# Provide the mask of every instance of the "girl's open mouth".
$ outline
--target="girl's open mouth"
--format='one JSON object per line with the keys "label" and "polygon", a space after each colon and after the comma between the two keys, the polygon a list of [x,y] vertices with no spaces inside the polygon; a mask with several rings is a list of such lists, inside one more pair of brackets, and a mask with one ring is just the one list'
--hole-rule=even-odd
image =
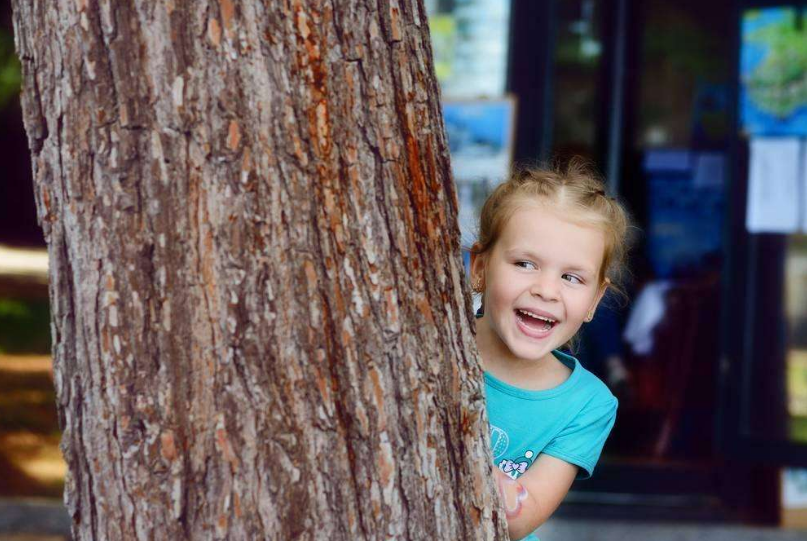
{"label": "girl's open mouth", "polygon": [[520,309],[516,309],[515,313],[519,328],[528,336],[535,338],[543,338],[547,336],[558,322],[554,319],[536,314],[527,310]]}

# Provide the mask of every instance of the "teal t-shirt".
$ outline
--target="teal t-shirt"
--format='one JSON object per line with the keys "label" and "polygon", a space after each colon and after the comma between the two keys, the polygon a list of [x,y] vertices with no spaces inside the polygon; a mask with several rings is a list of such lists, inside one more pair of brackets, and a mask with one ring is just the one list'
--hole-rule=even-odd
{"label": "teal t-shirt", "polygon": [[[553,354],[573,371],[567,380],[555,388],[537,391],[518,388],[485,373],[485,389],[494,464],[513,478],[523,475],[540,453],[545,453],[579,467],[577,478],[582,479],[590,477],[599,458],[604,444],[614,424],[618,402],[604,383],[580,365],[577,359],[556,349]],[[523,539],[534,541],[538,539],[534,533]]]}

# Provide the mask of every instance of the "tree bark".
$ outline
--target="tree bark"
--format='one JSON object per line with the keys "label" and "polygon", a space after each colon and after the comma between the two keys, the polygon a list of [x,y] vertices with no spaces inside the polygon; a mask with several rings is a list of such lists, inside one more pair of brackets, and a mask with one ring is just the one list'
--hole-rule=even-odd
{"label": "tree bark", "polygon": [[56,388],[68,474],[65,495],[76,540],[229,539],[505,539],[504,524],[493,488],[481,372],[474,345],[469,292],[462,275],[457,206],[422,0],[325,1],[321,0],[13,0],[17,47],[23,66],[23,113],[32,156],[38,217],[48,242]]}

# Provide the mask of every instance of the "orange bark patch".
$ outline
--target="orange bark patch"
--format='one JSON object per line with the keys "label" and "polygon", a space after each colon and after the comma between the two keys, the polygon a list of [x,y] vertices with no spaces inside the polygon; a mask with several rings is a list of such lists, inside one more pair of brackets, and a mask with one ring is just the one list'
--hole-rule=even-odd
{"label": "orange bark patch", "polygon": [[[343,329],[341,334],[342,340],[342,346],[346,348],[350,345],[352,345],[353,340],[352,339],[352,335],[347,329]],[[339,312],[342,313],[344,312]]]}
{"label": "orange bark patch", "polygon": [[177,451],[174,439],[173,431],[168,430],[162,433],[160,437],[161,441],[161,455],[165,460],[174,461],[177,457]]}
{"label": "orange bark patch", "polygon": [[219,2],[221,10],[221,13],[225,28],[229,30],[232,26],[232,22],[234,13],[234,6],[231,0],[220,0]]}
{"label": "orange bark patch", "polygon": [[101,336],[102,340],[101,347],[103,353],[108,353],[110,350],[110,342],[109,333],[105,327]]}
{"label": "orange bark patch", "polygon": [[411,185],[411,192],[415,209],[416,208],[421,219],[418,225],[421,231],[425,230],[430,238],[434,238],[436,232],[433,226],[428,219],[424,219],[425,215],[429,208],[429,198],[427,182],[421,166],[418,146],[415,139],[411,134],[407,134],[406,139],[408,168]]}
{"label": "orange bark patch", "polygon": [[301,9],[299,9],[296,14],[297,16],[297,28],[300,35],[304,40],[308,38],[311,33],[308,25],[307,18],[307,14]]}
{"label": "orange bark patch", "polygon": [[221,27],[217,19],[212,18],[208,21],[207,32],[208,39],[214,47],[219,47],[221,40]]}
{"label": "orange bark patch", "polygon": [[48,219],[52,218],[51,217],[51,201],[49,191],[43,185],[42,190],[43,203],[45,207]]}
{"label": "orange bark patch", "polygon": [[317,138],[320,150],[323,155],[328,155],[330,152],[331,146],[329,120],[328,110],[326,101],[322,99],[316,107],[315,112],[316,120]]}
{"label": "orange bark patch", "polygon": [[419,311],[426,319],[430,323],[434,324],[434,319],[432,311],[430,305],[425,297],[420,298],[416,304]]}
{"label": "orange bark patch", "polygon": [[216,438],[217,446],[222,454],[223,458],[231,465],[233,471],[237,471],[239,466],[238,460],[234,452],[225,429],[221,428],[216,430]]}
{"label": "orange bark patch", "polygon": [[400,15],[398,7],[392,7],[390,11],[391,29],[393,41],[400,41],[402,38],[400,27]]}
{"label": "orange bark patch", "polygon": [[380,453],[379,453],[377,461],[378,465],[378,471],[380,476],[380,480],[383,487],[388,486],[391,480],[394,469],[391,460],[391,458],[383,447]]}
{"label": "orange bark patch", "polygon": [[374,367],[370,369],[369,374],[373,386],[372,393],[373,391],[375,405],[377,409],[378,429],[382,431],[386,429],[386,416],[384,410],[384,397],[383,388],[381,384],[379,371]]}
{"label": "orange bark patch", "polygon": [[313,262],[309,261],[304,262],[304,270],[307,278],[308,284],[310,289],[315,289],[318,283],[318,279],[316,271]]}
{"label": "orange bark patch", "polygon": [[354,144],[347,144],[345,156],[348,163],[354,163],[358,161],[359,155],[358,150]]}
{"label": "orange bark patch", "polygon": [[463,407],[461,411],[461,419],[460,423],[461,427],[461,433],[466,434],[476,433],[476,426],[478,418],[478,414],[474,412],[470,412],[467,408]]}
{"label": "orange bark patch", "polygon": [[328,382],[326,378],[318,371],[316,377],[316,382],[320,395],[324,401],[328,401],[329,399],[328,386]]}
{"label": "orange bark patch", "polygon": [[337,288],[335,292],[335,297],[336,313],[342,315],[344,314],[345,310],[345,306],[344,299],[341,293],[341,290]]}
{"label": "orange bark patch", "polygon": [[227,142],[228,149],[235,151],[238,147],[241,139],[240,129],[238,123],[231,119],[229,126]]}
{"label": "orange bark patch", "polygon": [[233,497],[234,513],[236,517],[240,519],[243,515],[241,505],[240,497],[237,493],[233,493]]}
{"label": "orange bark patch", "polygon": [[384,404],[383,390],[380,379],[380,374],[378,370],[374,367],[369,370],[369,375],[371,380],[373,384],[373,390],[375,402],[377,408],[382,409]]}
{"label": "orange bark patch", "polygon": [[251,151],[249,147],[246,147],[243,152],[242,167],[242,172],[250,172],[252,169],[252,164]]}

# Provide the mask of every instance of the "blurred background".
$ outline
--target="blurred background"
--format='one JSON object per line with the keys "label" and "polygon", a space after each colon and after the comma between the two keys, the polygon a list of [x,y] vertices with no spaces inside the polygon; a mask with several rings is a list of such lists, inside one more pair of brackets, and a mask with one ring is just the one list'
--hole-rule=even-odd
{"label": "blurred background", "polygon": [[[427,0],[435,57],[460,204],[464,246],[474,242],[477,211],[487,194],[514,165],[586,157],[605,175],[610,193],[625,201],[640,229],[625,286],[631,301],[626,304],[613,297],[584,331],[580,361],[604,380],[620,400],[617,423],[593,479],[577,483],[551,526],[574,538],[610,539],[600,523],[585,531],[562,530],[585,519],[617,521],[611,534],[652,539],[702,539],[719,530],[672,528],[669,532],[623,529],[634,520],[765,527],[768,536],[793,529],[793,535],[807,540],[807,323],[807,35],[805,2],[660,0]],[[719,538],[744,538],[736,530]]]}
{"label": "blurred background", "polygon": [[[464,246],[473,243],[477,207],[514,164],[587,157],[606,176],[610,193],[624,199],[640,229],[625,286],[631,302],[612,298],[586,329],[578,356],[621,399],[617,423],[593,479],[577,483],[556,516],[544,528],[543,539],[807,539],[807,134],[807,2],[653,0],[426,0],[458,195]],[[0,153],[4,180],[0,183],[0,539],[66,539],[68,523],[60,502],[64,478],[51,372],[46,250],[36,219],[28,151],[19,102],[20,66],[14,54],[9,1],[0,2]]]}

